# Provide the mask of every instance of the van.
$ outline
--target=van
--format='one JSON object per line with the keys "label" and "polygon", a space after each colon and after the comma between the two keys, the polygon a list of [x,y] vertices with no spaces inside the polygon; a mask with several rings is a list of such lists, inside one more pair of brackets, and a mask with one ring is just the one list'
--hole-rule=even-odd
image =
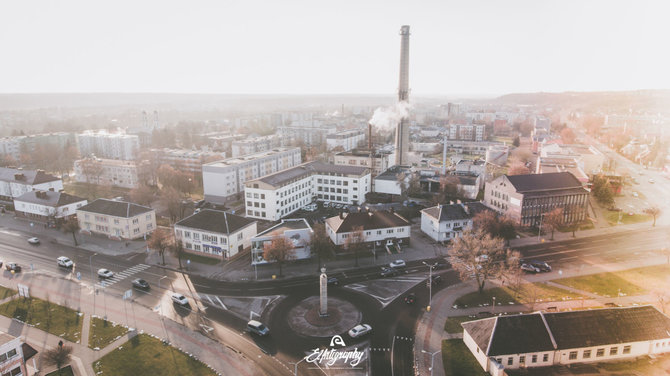
{"label": "van", "polygon": [[258,321],[254,320],[250,320],[247,325],[247,331],[253,334],[256,334],[260,336],[265,336],[269,334],[269,329],[265,325]]}

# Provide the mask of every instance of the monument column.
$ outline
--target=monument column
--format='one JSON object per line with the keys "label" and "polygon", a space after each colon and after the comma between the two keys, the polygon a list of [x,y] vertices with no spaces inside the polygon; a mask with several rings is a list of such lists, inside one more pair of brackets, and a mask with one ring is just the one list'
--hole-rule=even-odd
{"label": "monument column", "polygon": [[322,268],[321,267],[320,284],[320,308],[319,312],[320,316],[328,316],[327,297],[327,282],[326,267]]}

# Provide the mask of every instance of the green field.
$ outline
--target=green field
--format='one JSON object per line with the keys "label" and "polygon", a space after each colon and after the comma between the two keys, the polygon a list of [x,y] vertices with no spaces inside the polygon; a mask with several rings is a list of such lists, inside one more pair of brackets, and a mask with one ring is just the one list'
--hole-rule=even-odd
{"label": "green field", "polygon": [[479,364],[468,348],[465,345],[461,339],[451,339],[442,341],[442,356],[445,376],[484,376],[488,375]]}
{"label": "green field", "polygon": [[617,272],[607,272],[576,277],[558,279],[553,282],[604,296],[616,297],[619,293],[627,295],[638,295],[647,293],[654,288],[667,289],[670,287],[670,281],[667,276],[670,276],[670,265],[665,264],[654,266],[630,269]]}
{"label": "green field", "polygon": [[[642,222],[651,221],[654,217],[644,214],[634,214],[631,216],[626,212],[622,212],[621,219],[621,224],[633,224]],[[619,212],[608,212],[605,214],[605,218],[609,224],[613,226],[618,224],[619,216]]]}
{"label": "green field", "polygon": [[16,290],[10,289],[3,286],[0,286],[0,300],[4,299],[11,296],[15,295],[17,292]]}
{"label": "green field", "polygon": [[91,318],[88,347],[92,349],[102,349],[113,342],[120,337],[124,335],[128,332],[128,329],[118,324],[96,317]]}
{"label": "green field", "polygon": [[462,333],[463,329],[460,324],[467,321],[477,320],[477,317],[463,316],[453,316],[447,318],[444,325],[444,330],[448,333],[453,334]]}
{"label": "green field", "polygon": [[76,343],[80,343],[83,320],[83,316],[72,309],[43,300],[35,298],[23,299],[25,298],[17,298],[0,305],[0,314],[8,317],[15,318],[26,323],[72,342]]}
{"label": "green field", "polygon": [[185,375],[200,376],[213,376],[217,374],[200,361],[190,357],[184,353],[160,340],[145,334],[139,334],[115,350],[93,363],[93,370],[99,375],[129,376],[144,375],[179,376]]}
{"label": "green field", "polygon": [[525,304],[537,302],[558,301],[576,299],[582,298],[581,296],[570,291],[542,283],[523,283],[517,292],[508,287],[497,287],[484,290],[481,294],[476,291],[462,296],[455,300],[455,304],[459,307],[472,307],[486,304],[491,305],[494,297],[496,297],[496,305],[519,304]]}
{"label": "green field", "polygon": [[46,374],[46,376],[75,376],[74,374],[71,366],[65,366],[60,370],[60,374],[58,370]]}

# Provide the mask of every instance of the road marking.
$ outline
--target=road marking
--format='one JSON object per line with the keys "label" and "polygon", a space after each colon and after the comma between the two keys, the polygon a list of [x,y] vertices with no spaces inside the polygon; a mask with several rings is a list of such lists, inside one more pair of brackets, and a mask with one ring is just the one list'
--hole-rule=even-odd
{"label": "road marking", "polygon": [[108,280],[103,280],[96,284],[96,286],[104,288],[112,285],[132,275],[142,271],[150,267],[150,265],[138,264],[121,272],[116,274]]}
{"label": "road marking", "polygon": [[204,295],[210,303],[210,304],[214,305],[214,303],[210,297],[209,295],[204,294]]}
{"label": "road marking", "polygon": [[228,310],[228,309],[219,298],[218,296],[214,296],[215,298],[220,304],[223,308],[223,309]]}

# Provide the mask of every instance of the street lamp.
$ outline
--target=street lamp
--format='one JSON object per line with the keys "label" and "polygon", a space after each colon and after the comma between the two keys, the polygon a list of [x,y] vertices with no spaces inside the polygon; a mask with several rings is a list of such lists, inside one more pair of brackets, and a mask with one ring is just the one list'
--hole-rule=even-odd
{"label": "street lamp", "polygon": [[494,295],[492,298],[492,314],[495,314],[495,306],[496,298]]}
{"label": "street lamp", "polygon": [[543,218],[546,213],[541,213],[541,219],[539,227],[538,236],[538,237],[537,241],[539,242],[540,241],[541,233],[542,224]]}
{"label": "street lamp", "polygon": [[429,369],[431,373],[431,376],[433,375],[434,361],[434,356],[442,351],[439,350],[432,353],[422,349],[421,352],[427,354],[429,354],[431,357],[431,365]]}
{"label": "street lamp", "polygon": [[89,262],[91,274],[92,283],[94,283],[95,280],[94,277],[92,263],[92,257],[96,256],[97,254],[96,252],[89,257]]}
{"label": "street lamp", "polygon": [[430,308],[432,304],[432,273],[433,267],[437,266],[438,264],[437,262],[432,265],[427,264],[425,261],[421,262],[425,265],[429,267],[429,278],[428,282],[429,292],[429,304],[426,311],[430,311]]}
{"label": "street lamp", "polygon": [[159,278],[158,283],[158,289],[160,289],[160,284],[162,279],[167,278],[167,276],[161,276],[163,277]]}

